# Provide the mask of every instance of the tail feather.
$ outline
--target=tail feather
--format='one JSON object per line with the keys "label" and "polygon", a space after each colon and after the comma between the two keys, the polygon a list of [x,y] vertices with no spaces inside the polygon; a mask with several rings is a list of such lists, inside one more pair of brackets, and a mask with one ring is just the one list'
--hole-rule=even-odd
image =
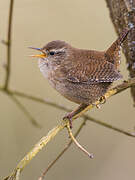
{"label": "tail feather", "polygon": [[125,28],[120,34],[116,41],[109,47],[105,53],[106,56],[108,61],[112,63],[117,67],[120,63],[120,57],[119,52],[120,54],[120,48],[122,44],[126,38],[130,30],[129,28]]}

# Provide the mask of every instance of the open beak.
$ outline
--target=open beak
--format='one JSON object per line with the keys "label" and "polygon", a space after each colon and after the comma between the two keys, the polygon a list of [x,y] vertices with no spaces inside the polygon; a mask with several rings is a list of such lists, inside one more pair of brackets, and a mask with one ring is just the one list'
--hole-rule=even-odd
{"label": "open beak", "polygon": [[42,53],[42,49],[40,48],[29,47],[29,48],[40,51],[41,53],[42,54],[30,55],[30,57],[37,57],[44,58],[48,56],[43,52]]}

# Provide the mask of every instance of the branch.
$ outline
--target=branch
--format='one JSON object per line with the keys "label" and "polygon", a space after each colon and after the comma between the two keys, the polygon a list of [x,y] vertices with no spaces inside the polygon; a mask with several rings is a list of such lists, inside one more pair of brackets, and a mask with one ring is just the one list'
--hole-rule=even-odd
{"label": "branch", "polygon": [[75,138],[72,133],[69,121],[67,123],[67,129],[70,137],[77,147],[83,152],[90,158],[93,158],[93,154],[89,153],[85,148],[81,146],[77,140]]}
{"label": "branch", "polygon": [[40,139],[40,140],[28,154],[20,161],[15,169],[11,174],[11,175],[3,179],[6,180],[16,180],[16,175],[19,173],[17,172],[21,173],[24,168],[36,155],[43,147],[47,145],[47,143],[53,139],[58,133],[59,132],[66,126],[66,122],[62,122],[62,123],[54,128],[48,132],[48,134]]}
{"label": "branch", "polygon": [[[18,171],[22,172],[22,171],[25,167],[36,155],[41,149],[47,145],[47,143],[51,141],[58,133],[59,132],[67,126],[67,121],[62,121],[62,123],[51,130],[47,135],[48,136],[44,136],[34,147],[19,163],[11,175],[6,178],[6,179],[11,180],[11,179],[14,180],[16,179],[16,175]],[[104,96],[106,100],[110,97],[121,92],[131,86],[135,85],[135,78],[131,79],[127,80],[129,81],[124,81],[123,83],[108,91]],[[73,116],[72,120],[74,120],[79,117],[81,116],[81,114],[89,109],[91,109],[96,106],[92,105],[88,105],[87,107],[79,112]],[[99,100],[95,102],[95,105],[101,104]]]}
{"label": "branch", "polygon": [[[111,129],[126,135],[130,136],[135,137],[135,133],[128,132],[121,129],[113,126],[104,122],[101,121],[85,115],[84,117],[85,117],[79,128],[75,134],[74,137],[78,137],[76,136],[78,135],[85,124],[87,120],[90,121],[91,121],[98,124]],[[68,149],[71,145],[73,141],[71,140],[66,146],[59,154],[56,158],[57,159],[53,160],[45,170],[41,176],[40,176],[38,180],[43,180],[46,174],[52,167],[61,157]]]}
{"label": "branch", "polygon": [[91,121],[98,124],[99,125],[106,127],[122,134],[123,134],[127,135],[131,137],[135,137],[135,132],[131,132],[127,131],[124,130],[114,126],[102,121],[98,120],[94,118],[90,117],[87,118],[87,116],[85,116],[89,122],[90,121]]}
{"label": "branch", "polygon": [[[53,160],[45,170],[41,176],[40,176],[38,180],[43,180],[46,174],[52,167],[61,157],[69,148],[73,142],[71,139],[69,142],[65,147],[59,154],[56,158],[57,159]],[[83,121],[81,124],[75,134],[74,137],[77,137],[80,132],[84,126],[86,122],[87,119],[85,117]]]}
{"label": "branch", "polygon": [[[126,60],[128,65],[127,67],[129,71],[130,75],[131,78],[135,77],[135,28],[132,27],[135,27],[135,0],[106,0],[106,2],[110,12],[110,16],[113,24],[118,35],[125,27],[133,28],[132,29],[129,33],[127,40],[124,42],[123,47],[123,51],[126,57]],[[131,88],[131,92],[133,99],[135,105],[135,87],[133,87]]]}
{"label": "branch", "polygon": [[[13,90],[7,90],[8,93],[18,96],[24,98],[37,102],[47,105],[52,106],[52,107],[60,109],[66,111],[71,111],[71,109],[69,109],[63,106],[58,104],[59,103],[55,103],[51,101],[49,101],[39,97],[33,96],[32,95],[17,91]],[[3,90],[1,87],[0,90]]]}
{"label": "branch", "polygon": [[9,13],[8,28],[8,32],[7,47],[7,58],[6,73],[5,84],[4,88],[7,89],[8,89],[10,75],[10,71],[11,59],[11,47],[12,43],[11,38],[12,30],[12,26],[13,12],[14,0],[10,0],[10,6]]}
{"label": "branch", "polygon": [[23,112],[28,118],[32,124],[36,127],[41,128],[41,126],[32,116],[22,104],[14,95],[9,95],[10,99],[11,97],[12,99]]}

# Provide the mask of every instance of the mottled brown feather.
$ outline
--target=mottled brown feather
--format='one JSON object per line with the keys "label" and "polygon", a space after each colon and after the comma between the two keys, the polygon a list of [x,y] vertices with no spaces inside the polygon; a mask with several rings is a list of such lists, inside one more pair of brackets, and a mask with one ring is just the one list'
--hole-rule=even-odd
{"label": "mottled brown feather", "polygon": [[[70,65],[65,62],[64,62],[58,70],[59,71],[62,73],[62,77],[63,77],[67,80],[75,83],[79,83],[92,84],[104,82],[112,82],[122,78],[121,74],[118,72],[113,64],[105,60],[104,53],[101,52],[101,57],[97,57],[100,55],[97,55],[96,51],[88,51],[87,49],[87,53],[85,52],[86,50],[82,50],[74,49],[74,53],[72,54],[76,57],[74,57],[74,62],[73,59],[71,64],[69,60]],[[85,55],[86,53],[88,57],[86,59]],[[79,58],[80,55],[85,58]],[[83,55],[84,53],[84,57]],[[76,60],[77,58],[77,62]]]}
{"label": "mottled brown feather", "polygon": [[105,53],[105,54],[107,61],[108,61],[115,65],[115,68],[117,68],[120,63],[120,49],[122,44],[126,38],[130,30],[131,29],[125,28],[120,34],[120,35],[114,43],[113,41],[113,44],[109,47]]}

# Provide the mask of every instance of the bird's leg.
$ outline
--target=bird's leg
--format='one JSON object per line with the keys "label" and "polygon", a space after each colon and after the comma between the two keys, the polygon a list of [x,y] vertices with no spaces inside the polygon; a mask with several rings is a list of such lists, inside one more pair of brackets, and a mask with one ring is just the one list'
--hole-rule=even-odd
{"label": "bird's leg", "polygon": [[87,107],[90,105],[84,104],[80,104],[77,108],[63,117],[63,120],[67,120],[68,119],[70,124],[70,128],[72,128],[72,121],[73,117],[75,119],[78,117],[84,112],[88,110]]}

